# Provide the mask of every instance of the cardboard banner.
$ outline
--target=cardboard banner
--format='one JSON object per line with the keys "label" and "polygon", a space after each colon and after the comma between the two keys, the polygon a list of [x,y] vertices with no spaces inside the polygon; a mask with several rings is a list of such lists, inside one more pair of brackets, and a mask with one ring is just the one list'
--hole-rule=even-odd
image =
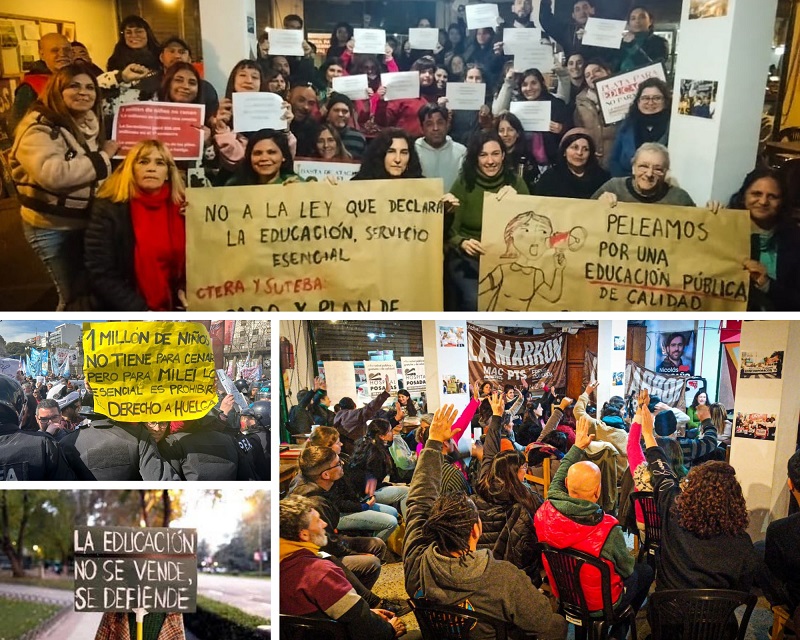
{"label": "cardboard banner", "polygon": [[74,578],[74,610],[78,612],[131,612],[137,609],[145,609],[149,612],[192,612],[196,610],[197,586],[196,529],[115,527],[80,527],[74,529],[74,551],[75,555]]}
{"label": "cardboard banner", "polygon": [[[347,182],[337,185],[307,183],[270,186],[220,187],[193,190],[187,213],[187,292],[190,310],[303,311],[442,311],[442,182],[438,179],[393,180]],[[396,277],[400,268],[404,277]]]}
{"label": "cardboard banner", "polygon": [[562,387],[566,385],[566,341],[563,333],[554,333],[531,336],[515,336],[493,332],[471,323],[467,323],[467,341],[470,384],[485,380],[496,381],[500,387],[506,384],[520,385],[521,380],[526,379],[531,387],[542,383],[552,387]]}
{"label": "cardboard banner", "polygon": [[[685,411],[686,407],[685,392],[689,378],[677,375],[664,375],[647,369],[628,359],[626,363],[625,379],[626,383],[625,392],[625,400],[630,400],[635,408],[637,395],[641,389],[647,389],[651,396],[657,396],[668,405]],[[597,380],[597,354],[587,351],[584,360],[584,369],[582,381],[583,390],[591,380]]]}
{"label": "cardboard banner", "polygon": [[385,391],[386,385],[385,377],[389,376],[390,394],[394,397],[399,389],[397,371],[397,366],[395,361],[374,361],[364,360],[364,366],[367,382],[368,392],[371,398],[376,397]]}
{"label": "cardboard banner", "polygon": [[741,264],[750,254],[750,223],[748,211],[721,210],[716,214],[703,208],[621,203],[612,208],[600,201],[513,195],[498,201],[496,195],[487,193],[484,198],[484,219],[493,221],[484,225],[481,243],[486,253],[480,260],[478,311],[742,311],[746,311],[749,279]]}
{"label": "cardboard banner", "polygon": [[639,85],[648,78],[657,77],[666,83],[666,75],[662,63],[658,63],[596,81],[596,89],[598,94],[603,120],[606,125],[610,125],[625,119],[629,112],[631,103],[634,101]]}
{"label": "cardboard banner", "polygon": [[158,139],[168,147],[175,160],[199,160],[203,158],[204,140],[205,104],[189,104],[146,102],[136,102],[120,105],[114,117],[112,139],[118,142],[120,146],[115,158],[122,158],[139,142],[146,139]]}
{"label": "cardboard banner", "polygon": [[119,422],[176,421],[197,419],[206,415],[217,403],[216,378],[210,336],[202,324],[190,322],[104,322],[83,324],[84,374],[93,391],[95,411]]}
{"label": "cardboard banner", "polygon": [[294,163],[294,171],[301,177],[306,180],[320,182],[329,176],[335,178],[339,182],[349,181],[359,172],[361,165],[359,162],[340,161],[327,161],[316,158],[306,158],[296,157]]}
{"label": "cardboard banner", "polygon": [[409,391],[426,391],[426,385],[425,362],[425,357],[401,357],[401,364],[403,375],[404,388]]}

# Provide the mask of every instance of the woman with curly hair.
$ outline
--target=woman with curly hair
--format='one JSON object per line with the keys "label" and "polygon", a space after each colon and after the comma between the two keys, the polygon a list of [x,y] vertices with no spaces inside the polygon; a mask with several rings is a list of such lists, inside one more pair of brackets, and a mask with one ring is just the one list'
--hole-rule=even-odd
{"label": "woman with curly hair", "polygon": [[404,178],[422,178],[421,166],[413,139],[404,129],[392,128],[383,131],[368,145],[361,161],[361,169],[351,180],[370,180]]}
{"label": "woman with curly hair", "polygon": [[752,541],[746,530],[748,525],[747,506],[733,467],[724,462],[709,462],[692,468],[680,488],[678,478],[663,451],[657,445],[654,434],[654,419],[648,408],[649,396],[645,390],[639,400],[642,429],[653,490],[662,522],[662,541],[658,558],[656,590],[702,588],[730,589],[749,592],[758,563]]}

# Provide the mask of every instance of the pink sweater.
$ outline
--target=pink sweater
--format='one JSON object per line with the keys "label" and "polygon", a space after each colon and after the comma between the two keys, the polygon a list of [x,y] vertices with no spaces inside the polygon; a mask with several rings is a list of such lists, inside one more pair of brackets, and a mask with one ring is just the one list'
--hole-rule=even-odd
{"label": "pink sweater", "polygon": [[[460,438],[469,426],[474,415],[480,405],[479,401],[473,398],[456,420],[453,426],[454,429],[452,439],[457,446]],[[424,447],[424,443],[418,443],[416,449],[417,457]],[[453,464],[457,465],[464,473],[464,466],[461,460]]]}
{"label": "pink sweater", "polygon": [[[647,464],[644,451],[641,445],[641,432],[642,428],[640,423],[634,421],[631,425],[630,430],[628,435],[627,450],[629,465],[629,471],[635,479],[635,470],[642,464]],[[639,505],[635,503],[635,513],[637,524],[644,524],[644,519],[643,514]],[[634,486],[634,491],[638,490]]]}

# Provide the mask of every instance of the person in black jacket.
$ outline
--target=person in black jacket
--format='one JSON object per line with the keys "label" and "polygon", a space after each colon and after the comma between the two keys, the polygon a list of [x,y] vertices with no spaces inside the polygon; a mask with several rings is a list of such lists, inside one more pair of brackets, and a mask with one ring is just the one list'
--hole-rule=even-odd
{"label": "person in black jacket", "polygon": [[560,144],[560,156],[555,165],[542,175],[533,187],[532,195],[566,198],[591,199],[592,195],[610,179],[610,174],[601,167],[597,159],[595,143],[587,130],[575,128],[566,133]]}
{"label": "person in black jacket", "polygon": [[176,310],[185,307],[185,222],[182,212],[184,200],[184,184],[171,153],[159,140],[144,140],[131,149],[123,162],[102,186],[92,209],[92,217],[85,233],[85,260],[92,292],[100,309],[110,311]]}
{"label": "person in black jacket", "polygon": [[515,450],[500,452],[501,425],[504,409],[503,396],[495,392],[490,398],[493,414],[486,432],[486,439],[476,495],[473,499],[478,509],[483,527],[478,544],[479,549],[490,549],[495,559],[508,561],[524,571],[538,583],[541,566],[540,556],[535,547],[537,540],[533,524],[533,516],[543,502],[543,498],[524,481],[527,466],[525,455]]}
{"label": "person in black jacket", "polygon": [[19,425],[26,420],[26,397],[20,385],[11,377],[0,374],[0,481],[49,480],[74,480],[75,476],[68,465],[56,440],[44,432],[21,430]]}
{"label": "person in black jacket", "polygon": [[691,469],[684,482],[682,490],[665,454],[657,445],[654,433],[654,419],[648,407],[649,393],[645,390],[639,393],[639,416],[646,448],[645,454],[650,472],[654,495],[662,523],[662,539],[657,561],[656,590],[705,588],[750,591],[758,565],[752,541],[746,530],[748,523],[747,507],[734,468],[724,462],[708,462]]}
{"label": "person in black jacket", "polygon": [[668,43],[665,39],[653,33],[654,21],[651,11],[647,8],[637,5],[630,10],[628,18],[628,30],[624,37],[621,45],[619,62],[616,66],[618,72],[627,72],[645,66],[651,65],[659,62],[663,63],[667,61],[670,52]]}
{"label": "person in black jacket", "polygon": [[743,263],[750,276],[750,292],[747,311],[800,311],[800,286],[797,275],[800,271],[800,232],[789,216],[785,185],[779,174],[771,169],[756,168],[746,176],[740,189],[732,197],[729,205],[730,209],[745,209],[749,211],[752,225],[751,240],[751,255]]}
{"label": "person in black jacket", "polygon": [[236,436],[237,441],[243,450],[252,449],[253,465],[256,480],[270,481],[270,431],[271,409],[270,403],[266,401],[258,401],[240,413],[240,429]]}

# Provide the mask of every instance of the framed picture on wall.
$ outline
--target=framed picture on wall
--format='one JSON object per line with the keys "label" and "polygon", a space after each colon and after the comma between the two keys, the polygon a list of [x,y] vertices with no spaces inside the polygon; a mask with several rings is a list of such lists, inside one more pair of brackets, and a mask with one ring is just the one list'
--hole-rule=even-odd
{"label": "framed picture on wall", "polygon": [[76,37],[76,32],[75,23],[71,22],[65,22],[61,24],[61,34],[70,42],[75,41]]}

